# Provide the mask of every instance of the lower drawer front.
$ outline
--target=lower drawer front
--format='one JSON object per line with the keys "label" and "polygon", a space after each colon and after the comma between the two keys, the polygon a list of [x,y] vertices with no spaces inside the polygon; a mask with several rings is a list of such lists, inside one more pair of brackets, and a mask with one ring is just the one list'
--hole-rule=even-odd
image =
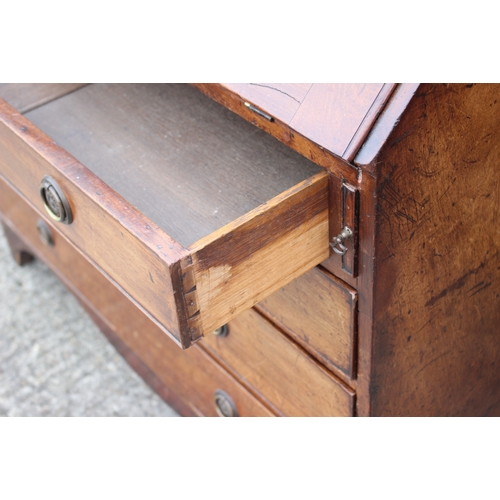
{"label": "lower drawer front", "polygon": [[204,338],[201,342],[244,382],[273,404],[277,411],[287,416],[352,416],[354,409],[354,392],[334,377],[300,347],[289,340],[266,319],[251,308],[228,323],[227,336],[210,335]]}
{"label": "lower drawer front", "polygon": [[[0,211],[7,230],[20,238],[20,244],[46,263],[73,292],[98,321],[99,325],[112,332],[120,338],[174,395],[174,401],[168,401],[186,414],[216,416],[221,412],[229,415],[234,409],[239,416],[274,416],[272,412],[197,346],[183,352],[168,337],[58,233],[47,218],[41,216],[24,202],[0,177]],[[37,229],[37,222],[41,219],[48,223],[55,246],[48,246],[41,241]],[[215,403],[216,396],[219,406],[218,412]]]}
{"label": "lower drawer front", "polygon": [[357,292],[341,281],[318,268],[314,268],[279,290],[258,304],[257,309],[270,319],[326,366],[334,372],[339,371],[350,379],[354,379]]}

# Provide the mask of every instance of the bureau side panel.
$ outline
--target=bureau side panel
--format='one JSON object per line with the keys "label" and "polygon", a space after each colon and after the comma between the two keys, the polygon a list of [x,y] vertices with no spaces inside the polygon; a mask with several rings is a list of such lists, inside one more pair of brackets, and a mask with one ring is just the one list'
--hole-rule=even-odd
{"label": "bureau side panel", "polygon": [[372,166],[378,175],[374,307],[374,334],[372,347],[371,414],[378,415],[459,416],[500,415],[500,225],[500,85],[457,85],[425,85],[420,87]]}

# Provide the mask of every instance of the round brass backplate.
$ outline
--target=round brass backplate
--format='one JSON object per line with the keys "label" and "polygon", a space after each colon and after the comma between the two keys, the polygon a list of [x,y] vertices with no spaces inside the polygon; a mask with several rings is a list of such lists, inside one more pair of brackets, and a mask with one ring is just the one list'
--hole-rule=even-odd
{"label": "round brass backplate", "polygon": [[43,201],[46,210],[48,214],[53,220],[66,224],[70,224],[73,220],[71,209],[67,199],[57,182],[51,176],[45,176],[42,180],[40,186],[40,195]]}
{"label": "round brass backplate", "polygon": [[217,413],[220,417],[239,417],[238,413],[233,401],[226,393],[220,390],[216,390],[214,400]]}

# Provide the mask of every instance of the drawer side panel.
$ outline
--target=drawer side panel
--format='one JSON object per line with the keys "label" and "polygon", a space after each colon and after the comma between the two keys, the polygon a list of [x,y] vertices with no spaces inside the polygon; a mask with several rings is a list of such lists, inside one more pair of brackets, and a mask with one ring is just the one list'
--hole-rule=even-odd
{"label": "drawer side panel", "polygon": [[205,333],[209,333],[313,267],[329,256],[328,234],[328,182],[327,173],[323,172],[298,185],[212,235],[212,239],[201,240],[193,247],[193,264],[197,287],[197,299]]}

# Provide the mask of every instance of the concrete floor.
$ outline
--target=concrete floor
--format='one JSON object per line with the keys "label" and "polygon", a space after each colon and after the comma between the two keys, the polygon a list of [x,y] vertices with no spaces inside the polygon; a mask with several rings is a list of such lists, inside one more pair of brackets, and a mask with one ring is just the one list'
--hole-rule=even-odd
{"label": "concrete floor", "polygon": [[176,412],[164,403],[141,379],[115,350],[89,318],[72,295],[43,263],[36,261],[23,267],[18,267],[11,256],[3,231],[0,225],[0,416],[179,416]]}

